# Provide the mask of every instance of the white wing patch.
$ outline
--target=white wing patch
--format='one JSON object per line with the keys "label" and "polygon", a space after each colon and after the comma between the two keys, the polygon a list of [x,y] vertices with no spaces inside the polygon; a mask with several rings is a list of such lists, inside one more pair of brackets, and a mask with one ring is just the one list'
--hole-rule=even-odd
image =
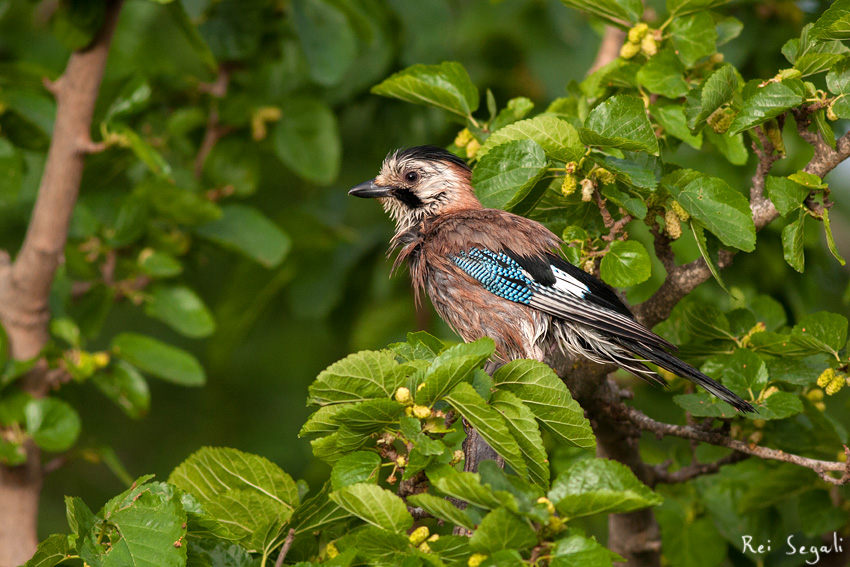
{"label": "white wing patch", "polygon": [[550,266],[556,278],[556,283],[551,287],[570,294],[578,298],[584,298],[590,291],[589,287],[569,274],[559,269],[554,266]]}

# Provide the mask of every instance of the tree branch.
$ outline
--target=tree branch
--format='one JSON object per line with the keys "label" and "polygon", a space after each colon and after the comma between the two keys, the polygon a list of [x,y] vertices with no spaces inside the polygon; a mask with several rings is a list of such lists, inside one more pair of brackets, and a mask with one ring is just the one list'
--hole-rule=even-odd
{"label": "tree branch", "polygon": [[614,61],[619,55],[620,49],[626,38],[626,32],[614,26],[606,26],[604,34],[598,51],[595,59],[587,74],[591,74],[600,68]]}
{"label": "tree branch", "polygon": [[[653,432],[660,438],[668,435],[702,442],[729,448],[745,455],[750,455],[769,460],[775,460],[794,464],[813,470],[825,481],[838,485],[850,484],[850,448],[844,447],[845,452],[848,456],[848,461],[844,463],[818,460],[787,453],[783,451],[746,443],[729,437],[721,432],[714,430],[704,430],[693,426],[668,424],[656,421],[634,408],[621,404],[608,407],[611,416],[618,420],[627,420],[642,430]],[[838,472],[843,474],[840,478],[831,477],[828,472]]]}

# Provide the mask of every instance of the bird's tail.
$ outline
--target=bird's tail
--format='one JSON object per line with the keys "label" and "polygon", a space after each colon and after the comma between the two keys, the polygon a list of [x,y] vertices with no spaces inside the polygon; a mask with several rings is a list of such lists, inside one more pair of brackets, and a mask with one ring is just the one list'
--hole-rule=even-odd
{"label": "bird's tail", "polygon": [[749,403],[741,398],[730,390],[695,368],[667,352],[657,348],[652,348],[632,341],[629,345],[622,345],[635,354],[679,376],[683,377],[700,386],[715,396],[729,404],[739,411],[747,413],[757,413],[756,409]]}

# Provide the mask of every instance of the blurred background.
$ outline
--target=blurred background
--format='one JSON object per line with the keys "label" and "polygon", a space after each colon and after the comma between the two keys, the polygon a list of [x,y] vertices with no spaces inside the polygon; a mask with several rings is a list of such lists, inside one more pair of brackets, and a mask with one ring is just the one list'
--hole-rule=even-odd
{"label": "blurred background", "polygon": [[[227,446],[263,455],[315,488],[327,478],[329,467],[312,458],[309,442],[296,436],[310,409],[305,406],[308,385],[322,369],[353,351],[380,348],[421,327],[443,338],[457,340],[427,306],[417,315],[405,272],[390,279],[385,253],[393,227],[376,203],[347,197],[349,187],[374,176],[388,150],[423,144],[449,145],[462,126],[449,122],[443,113],[370,94],[369,88],[403,67],[452,60],[463,64],[480,90],[491,89],[501,107],[510,97],[528,96],[540,112],[573,81],[582,81],[596,55],[604,28],[555,0],[182,0],[182,10],[147,0],[127,0],[121,14],[95,116],[95,133],[117,97],[136,82],[151,87],[145,104],[124,119],[169,161],[179,184],[199,193],[219,190],[259,209],[284,232],[290,245],[282,262],[271,268],[198,239],[184,258],[180,280],[199,293],[215,318],[215,332],[202,339],[186,338],[127,299],[106,310],[88,349],[106,348],[114,335],[128,330],[147,334],[195,353],[207,371],[207,386],[194,390],[151,379],[152,400],[149,415],[131,420],[90,383],[65,387],[60,394],[80,410],[84,428],[79,448],[111,447],[132,477],[154,472],[160,480],[192,452],[205,445]],[[0,132],[15,144],[15,158],[0,154],[0,247],[14,252],[21,242],[42,169],[53,109],[40,77],[57,77],[65,67],[79,22],[65,20],[66,1],[0,0],[0,107]],[[739,253],[725,277],[735,291],[731,298],[710,281],[696,292],[727,307],[757,292],[769,294],[783,304],[791,322],[808,312],[824,309],[849,314],[848,272],[828,255],[818,223],[808,223],[805,275],[795,272],[783,261],[779,222],[760,233],[757,254]],[[728,12],[744,22],[744,34],[721,48],[746,77],[770,78],[787,65],[779,49],[828,6],[829,1],[734,1]],[[120,148],[89,157],[69,249],[86,243],[85,220],[110,216],[109,209],[141,179],[136,155]],[[47,476],[42,500],[41,537],[65,529],[63,494],[77,495],[96,508],[124,486],[104,465],[89,462],[79,450],[58,473]],[[672,161],[722,177],[745,192],[756,163],[734,167],[715,150],[697,152],[685,146],[664,148]],[[837,169],[828,179],[838,202],[831,219],[841,253],[850,258],[846,175]],[[801,169],[812,153],[787,129],[788,158],[777,163],[776,174]],[[192,169],[213,112],[222,134],[198,171]],[[633,303],[646,298],[664,279],[659,263],[650,281],[629,292]],[[642,389],[637,396],[662,408],[669,393]],[[295,147],[285,137],[295,130],[304,140]],[[223,92],[213,88],[223,72],[227,79]],[[682,261],[696,254],[683,244]],[[74,279],[71,261],[61,278]],[[219,64],[218,74],[209,64],[209,52]],[[663,0],[647,6],[663,13]]]}

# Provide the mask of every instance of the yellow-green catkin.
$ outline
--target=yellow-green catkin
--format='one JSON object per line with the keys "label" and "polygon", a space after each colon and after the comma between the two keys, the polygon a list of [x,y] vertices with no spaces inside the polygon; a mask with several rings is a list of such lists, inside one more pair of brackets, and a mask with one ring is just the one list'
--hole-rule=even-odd
{"label": "yellow-green catkin", "polygon": [[424,419],[430,417],[432,413],[431,407],[420,405],[414,405],[412,409],[413,416],[420,419]]}
{"label": "yellow-green catkin", "polygon": [[562,194],[567,197],[573,194],[576,190],[578,186],[578,180],[576,176],[570,173],[570,174],[565,175],[563,183],[561,189]]}
{"label": "yellow-green catkin", "polygon": [[836,374],[828,385],[824,389],[826,394],[831,396],[837,393],[843,388],[846,383],[845,375],[838,373]]}
{"label": "yellow-green catkin", "polygon": [[652,57],[657,53],[658,49],[656,40],[653,33],[649,33],[641,39],[640,50],[648,57]]}
{"label": "yellow-green catkin", "polygon": [[466,146],[467,157],[471,159],[474,158],[477,153],[478,149],[480,149],[481,145],[476,139],[471,139]]}
{"label": "yellow-green catkin", "polygon": [[677,214],[672,210],[667,210],[665,213],[665,225],[667,234],[669,235],[671,239],[676,240],[682,236],[682,230],[680,220]]}
{"label": "yellow-green catkin", "polygon": [[409,540],[412,545],[417,546],[426,541],[430,534],[430,529],[426,526],[420,526],[413,531],[409,535]]}
{"label": "yellow-green catkin", "polygon": [[630,29],[627,36],[629,42],[637,44],[646,36],[649,30],[649,25],[643,22],[640,22]]}
{"label": "yellow-green catkin", "polygon": [[672,210],[682,222],[687,222],[690,217],[689,213],[674,199],[671,203],[671,208]]}
{"label": "yellow-green catkin", "polygon": [[455,145],[461,148],[467,146],[469,142],[474,138],[471,132],[468,128],[463,128],[457,135],[454,141]]}
{"label": "yellow-green catkin", "polygon": [[833,368],[826,368],[819,377],[817,381],[817,385],[824,388],[830,384],[835,376],[836,372]]}
{"label": "yellow-green catkin", "polygon": [[641,50],[640,44],[629,42],[625,42],[622,46],[620,50],[620,57],[624,59],[630,59],[636,56]]}
{"label": "yellow-green catkin", "polygon": [[467,563],[468,567],[479,567],[484,560],[487,559],[488,555],[481,553],[473,553],[469,558]]}

